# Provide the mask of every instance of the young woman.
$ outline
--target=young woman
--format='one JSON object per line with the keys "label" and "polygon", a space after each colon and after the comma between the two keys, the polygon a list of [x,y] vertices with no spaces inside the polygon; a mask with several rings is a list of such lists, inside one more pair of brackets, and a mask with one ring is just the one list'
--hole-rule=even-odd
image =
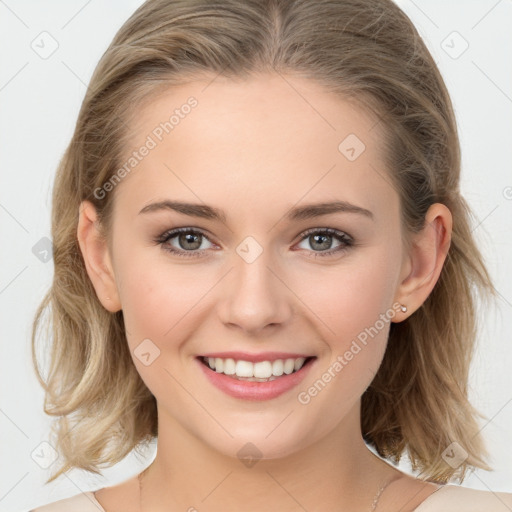
{"label": "young woman", "polygon": [[[469,209],[459,190],[460,156],[456,125],[450,99],[437,67],[410,20],[391,0],[222,0],[147,0],[121,28],[97,67],[82,106],[75,133],[57,173],[53,199],[54,283],[36,315],[32,352],[43,312],[50,307],[53,342],[48,379],[38,376],[46,392],[45,412],[55,416],[55,445],[65,462],[49,481],[74,467],[99,473],[100,464],[114,464],[157,436],[157,457],[145,471],[117,485],[87,492],[38,508],[34,512],[291,511],[411,512],[512,510],[512,494],[477,491],[448,483],[474,467],[489,469],[475,411],[467,398],[467,379],[475,335],[475,290],[484,298],[493,286],[471,234]],[[386,461],[398,462],[407,451],[418,477],[401,472]]]}

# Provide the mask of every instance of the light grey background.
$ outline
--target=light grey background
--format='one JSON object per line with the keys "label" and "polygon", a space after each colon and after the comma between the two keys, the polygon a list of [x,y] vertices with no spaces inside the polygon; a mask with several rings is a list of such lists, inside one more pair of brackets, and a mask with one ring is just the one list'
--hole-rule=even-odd
{"label": "light grey background", "polygon": [[[0,365],[0,512],[24,512],[35,506],[123,481],[148,465],[154,457],[154,444],[144,461],[137,461],[132,454],[114,468],[104,470],[104,478],[80,471],[72,471],[46,487],[43,483],[50,473],[38,465],[48,436],[50,419],[43,412],[43,394],[33,372],[30,355],[30,327],[36,307],[50,283],[53,271],[51,259],[44,263],[45,237],[50,238],[51,188],[56,167],[71,137],[80,105],[94,67],[121,25],[142,2],[138,0],[7,1],[0,0],[0,142],[1,182],[0,195],[1,262],[0,269],[1,354]],[[478,350],[472,366],[470,386],[472,403],[489,419],[482,423],[482,431],[491,451],[493,472],[476,470],[462,484],[476,489],[512,492],[512,238],[511,234],[512,202],[511,142],[512,124],[512,2],[508,0],[396,0],[416,24],[439,65],[453,99],[459,125],[463,159],[462,190],[476,213],[474,229],[501,298],[497,308],[483,311]],[[406,459],[399,467],[410,472]]]}

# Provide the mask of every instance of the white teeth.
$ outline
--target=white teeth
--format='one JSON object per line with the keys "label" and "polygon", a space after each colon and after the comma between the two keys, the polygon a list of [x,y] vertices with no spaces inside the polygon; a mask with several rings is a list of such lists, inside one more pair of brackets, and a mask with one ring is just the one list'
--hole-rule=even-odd
{"label": "white teeth", "polygon": [[305,358],[296,358],[294,364],[294,370],[296,371],[300,369],[303,365],[305,361]]}
{"label": "white teeth", "polygon": [[281,376],[284,372],[283,368],[284,364],[283,365],[283,360],[275,360],[272,365],[272,374],[276,376]]}
{"label": "white teeth", "polygon": [[291,374],[294,370],[294,360],[292,359],[286,359],[284,363],[284,373],[287,374]]}
{"label": "white teeth", "polygon": [[235,374],[239,377],[252,377],[254,376],[253,369],[253,363],[246,361],[240,360],[236,362],[235,370]]}
{"label": "white teeth", "polygon": [[227,375],[234,375],[236,370],[236,364],[234,360],[234,359],[229,358],[224,360],[224,365],[223,372]]}
{"label": "white teeth", "polygon": [[261,378],[268,378],[272,376],[272,363],[268,361],[264,361],[260,362],[254,363],[254,377]]}
{"label": "white teeth", "polygon": [[263,381],[272,380],[285,374],[290,374],[301,369],[307,359],[303,357],[298,358],[280,359],[272,361],[262,361],[255,363],[243,360],[235,360],[231,358],[224,359],[220,358],[213,358],[203,358],[210,368],[216,372],[238,377],[245,380]]}

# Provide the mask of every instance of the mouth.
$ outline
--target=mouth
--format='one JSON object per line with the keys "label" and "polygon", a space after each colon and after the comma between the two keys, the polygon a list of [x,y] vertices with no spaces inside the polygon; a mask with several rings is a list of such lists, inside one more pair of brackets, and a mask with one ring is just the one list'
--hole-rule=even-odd
{"label": "mouth", "polygon": [[236,381],[242,381],[264,383],[285,378],[296,373],[300,373],[312,363],[316,356],[274,358],[255,362],[242,359],[227,357],[219,357],[197,356],[198,361],[212,373],[220,374]]}
{"label": "mouth", "polygon": [[208,382],[225,394],[233,398],[244,400],[257,401],[271,400],[290,392],[298,386],[307,376],[317,357],[300,354],[278,353],[266,353],[255,355],[237,352],[202,355],[195,358],[199,369],[205,376]]}

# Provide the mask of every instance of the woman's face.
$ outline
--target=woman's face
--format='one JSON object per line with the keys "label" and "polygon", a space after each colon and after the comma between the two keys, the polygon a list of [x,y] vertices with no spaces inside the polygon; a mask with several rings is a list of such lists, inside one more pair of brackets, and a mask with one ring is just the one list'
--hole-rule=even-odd
{"label": "woman's face", "polygon": [[[372,380],[384,355],[391,318],[402,319],[396,307],[398,286],[407,271],[400,230],[399,200],[385,171],[376,119],[303,78],[259,75],[247,81],[213,80],[175,87],[145,106],[131,123],[131,146],[126,156],[129,171],[111,193],[115,193],[111,262],[134,365],[158,402],[160,431],[182,429],[222,453],[234,456],[248,442],[253,443],[265,458],[281,457],[301,449],[350,423],[355,427],[360,397]],[[274,379],[265,383],[238,380],[204,364],[204,356],[221,355],[223,371],[254,372],[261,376],[275,371]],[[275,361],[307,357],[304,368],[289,375],[290,363]],[[314,208],[326,203],[338,203],[337,207]],[[236,361],[259,361],[259,366]],[[171,203],[188,203],[173,209]]]}

